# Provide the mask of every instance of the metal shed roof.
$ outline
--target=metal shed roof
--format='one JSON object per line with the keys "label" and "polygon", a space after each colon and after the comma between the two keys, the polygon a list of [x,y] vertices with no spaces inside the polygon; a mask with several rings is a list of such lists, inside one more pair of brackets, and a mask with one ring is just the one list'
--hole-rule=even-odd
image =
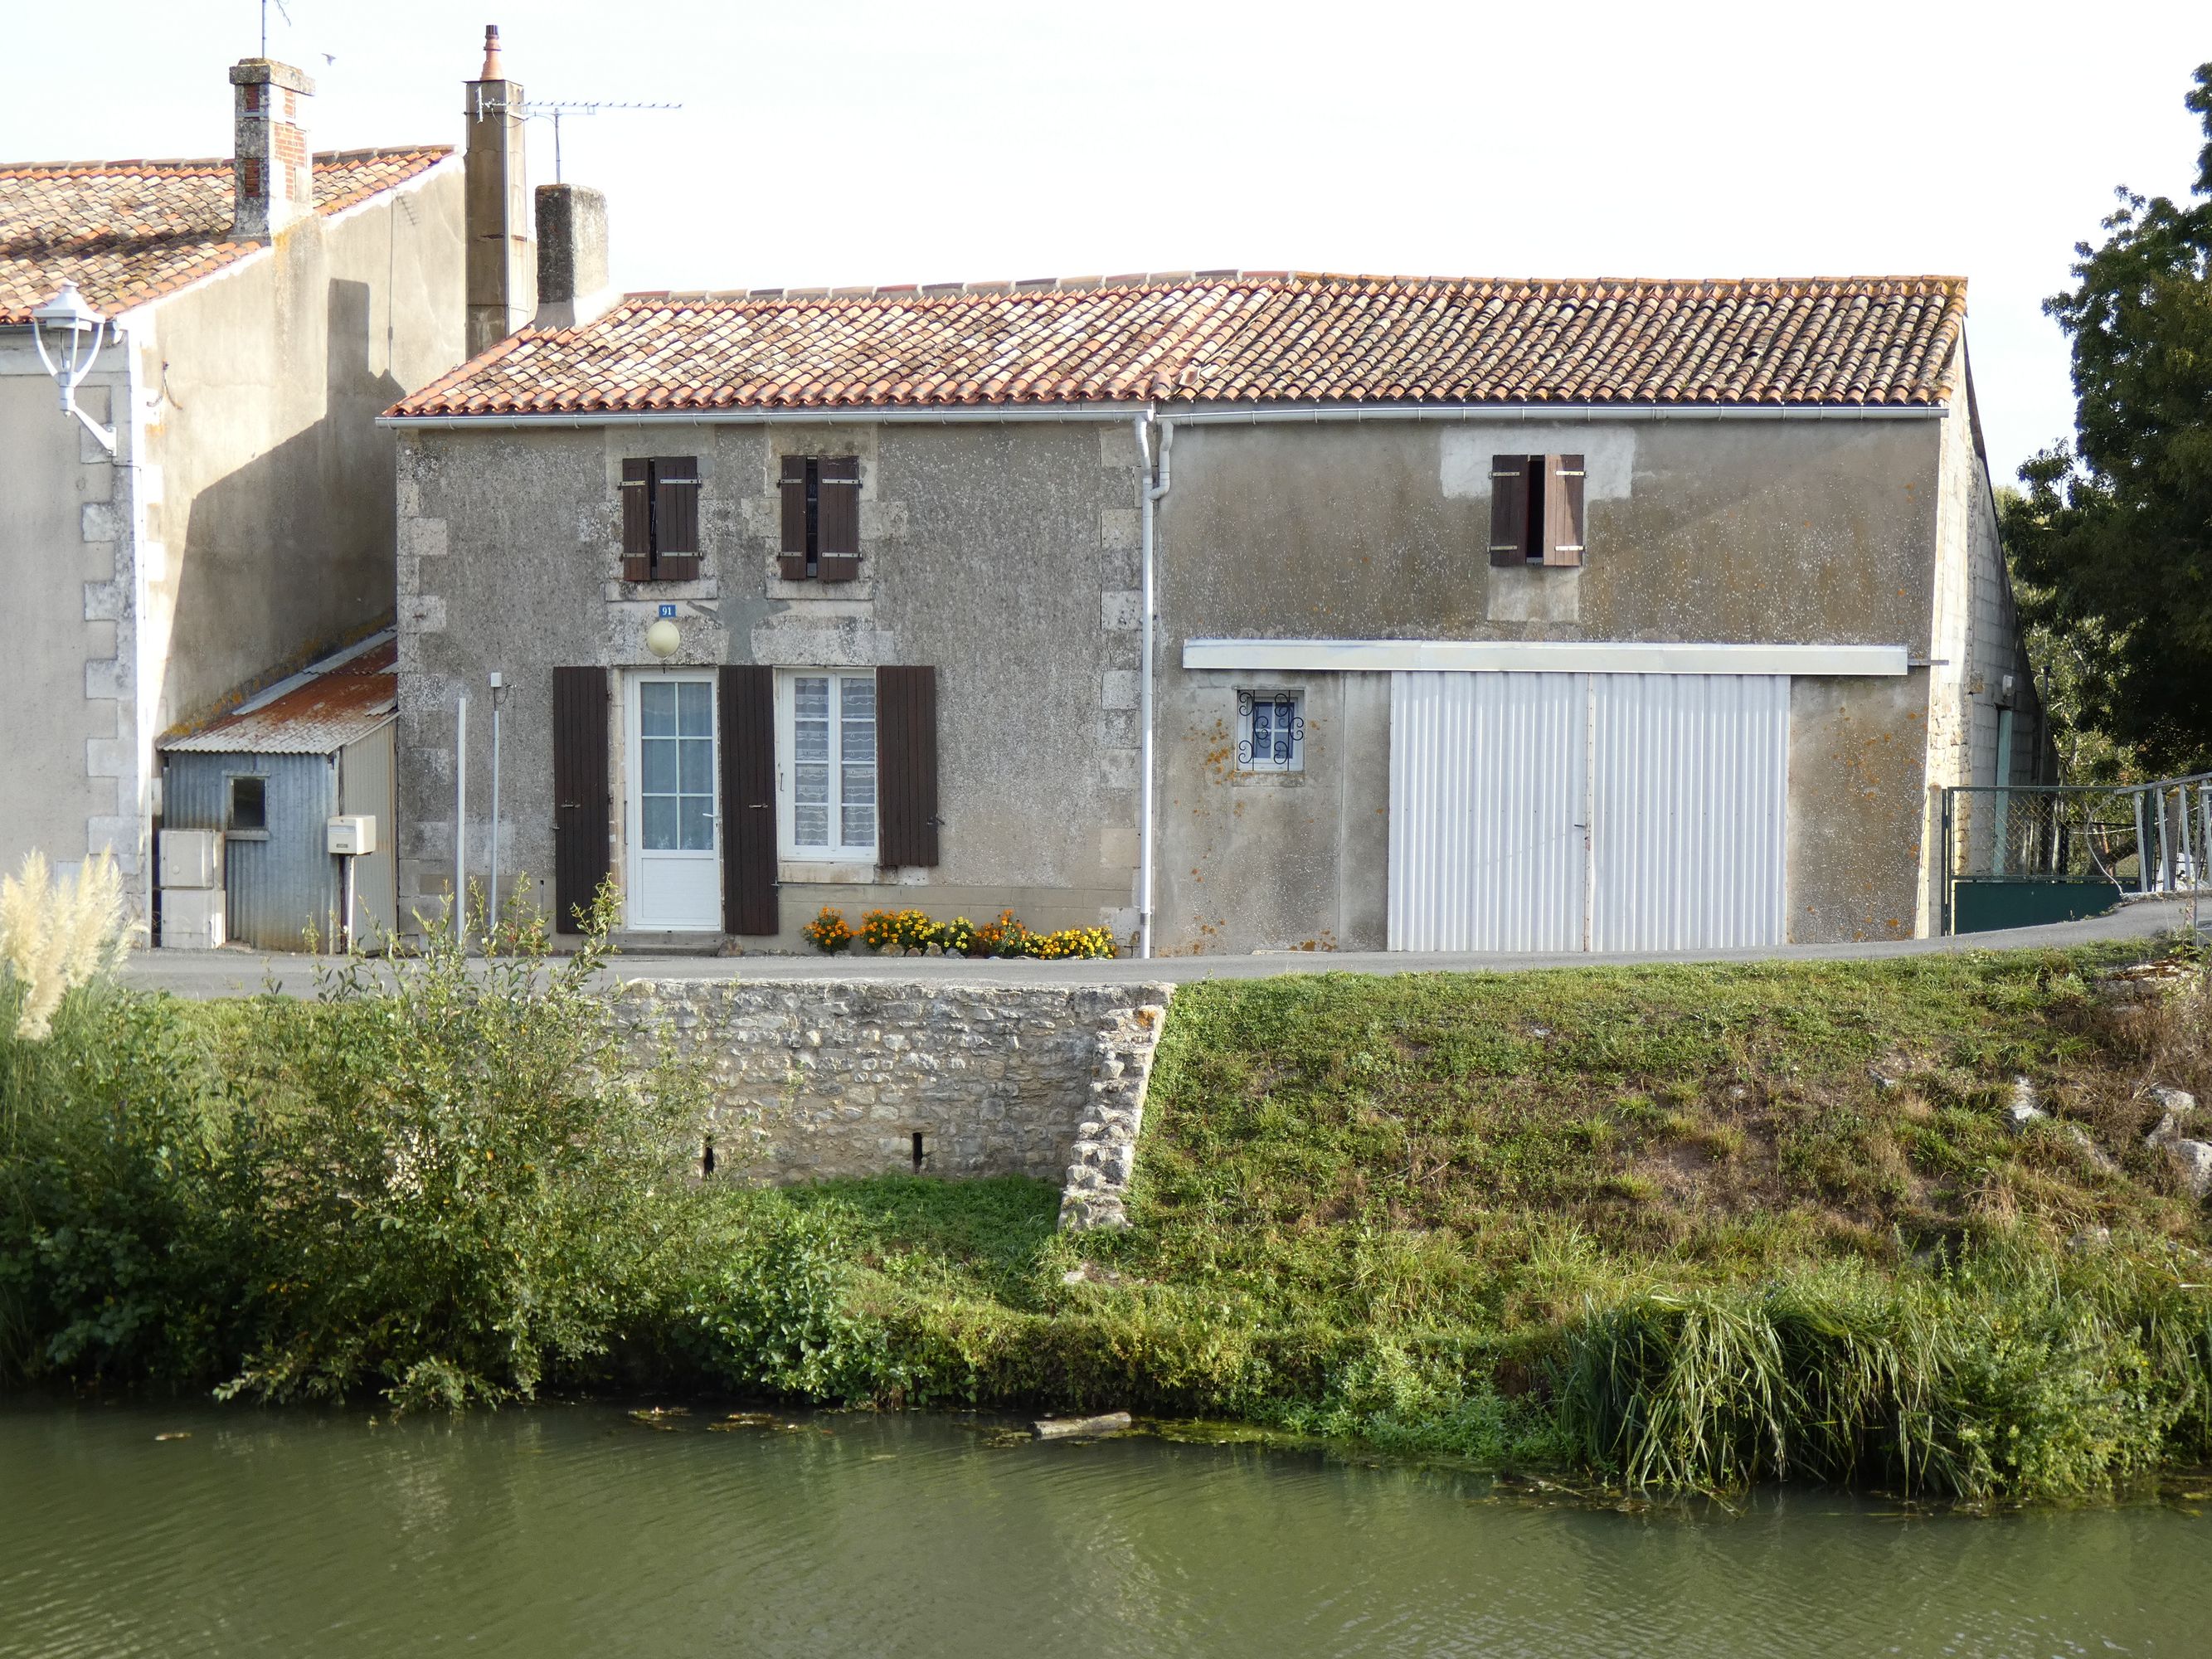
{"label": "metal shed roof", "polygon": [[386,634],[363,647],[329,659],[189,736],[164,739],[158,746],[166,753],[330,754],[363,737],[397,716],[396,641]]}

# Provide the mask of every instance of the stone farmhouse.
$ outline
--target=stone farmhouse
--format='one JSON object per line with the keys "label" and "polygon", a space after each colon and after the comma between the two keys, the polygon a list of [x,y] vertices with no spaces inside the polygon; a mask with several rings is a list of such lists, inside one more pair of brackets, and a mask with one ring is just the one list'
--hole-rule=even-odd
{"label": "stone farmhouse", "polygon": [[[165,730],[204,719],[314,656],[388,621],[392,607],[391,437],[375,426],[379,411],[464,359],[462,161],[447,144],[312,153],[307,135],[314,83],[289,64],[250,58],[228,70],[236,139],[232,156],[0,165],[0,607],[11,637],[0,665],[12,786],[0,794],[0,868],[37,848],[62,867],[105,848],[117,855],[143,916],[153,908],[152,838],[161,811],[155,744]],[[81,318],[82,356],[72,419],[52,374],[68,343],[56,303]]]}
{"label": "stone farmhouse", "polygon": [[455,702],[496,671],[507,686],[503,792],[494,830],[482,742],[470,749],[464,870],[498,868],[563,921],[610,877],[640,941],[791,950],[822,905],[1097,925],[1157,953],[1333,949],[1555,951],[1714,947],[1917,935],[1941,926],[1936,799],[1942,785],[2035,777],[2049,753],[2002,564],[1966,350],[1966,284],[1957,278],[1513,282],[1224,271],[917,289],[629,296],[559,327],[526,328],[397,405],[402,908],[440,906],[455,878]]}

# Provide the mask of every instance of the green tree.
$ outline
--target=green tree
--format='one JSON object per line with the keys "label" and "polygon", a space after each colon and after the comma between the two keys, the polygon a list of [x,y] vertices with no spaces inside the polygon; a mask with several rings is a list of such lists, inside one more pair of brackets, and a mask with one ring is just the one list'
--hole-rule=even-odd
{"label": "green tree", "polygon": [[2075,288],[2046,301],[2045,309],[2071,337],[2078,440],[2039,453],[2020,470],[2026,493],[2002,504],[2002,523],[2029,622],[2048,630],[2066,660],[2039,663],[2047,675],[2063,666],[2076,726],[2109,769],[2178,772],[2212,769],[2212,63],[2200,66],[2186,104],[2203,119],[2207,137],[2191,200],[2180,204],[2121,189],[2101,246],[2076,244]]}

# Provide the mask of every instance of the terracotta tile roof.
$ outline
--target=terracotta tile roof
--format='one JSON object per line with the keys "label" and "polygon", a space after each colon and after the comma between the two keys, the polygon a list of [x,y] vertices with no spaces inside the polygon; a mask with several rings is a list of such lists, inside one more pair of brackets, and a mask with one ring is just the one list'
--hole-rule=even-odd
{"label": "terracotta tile roof", "polygon": [[569,331],[524,331],[396,406],[394,415],[941,405],[1137,399],[1200,404],[1243,402],[1807,404],[1940,404],[1966,303],[1963,278],[1929,276],[1723,281],[1519,281],[1204,271],[1073,281],[720,295],[632,295],[599,320]]}
{"label": "terracotta tile roof", "polygon": [[165,752],[293,754],[327,754],[367,734],[395,716],[397,706],[397,644],[386,641],[307,671],[301,682],[272,696],[267,693],[185,736],[166,735],[158,746]]}
{"label": "terracotta tile roof", "polygon": [[[111,315],[173,290],[253,251],[258,244],[228,240],[233,206],[232,161],[220,159],[0,164],[0,324],[21,324],[68,280],[75,280],[90,306]],[[412,178],[450,155],[450,146],[417,146],[316,154],[313,163],[316,210],[333,214]]]}

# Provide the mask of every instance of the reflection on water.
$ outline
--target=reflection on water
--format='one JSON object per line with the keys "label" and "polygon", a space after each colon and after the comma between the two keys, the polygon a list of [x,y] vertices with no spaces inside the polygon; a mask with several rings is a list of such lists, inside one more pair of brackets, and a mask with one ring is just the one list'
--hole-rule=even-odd
{"label": "reflection on water", "polygon": [[1743,1512],[1622,1516],[1497,1498],[1485,1480],[1437,1471],[1356,1467],[1297,1453],[1130,1441],[1005,1447],[954,1419],[830,1415],[793,1429],[708,1433],[704,1412],[655,1432],[612,1407],[553,1407],[371,1427],[365,1417],[191,1408],[17,1407],[0,1410],[0,1656],[380,1655],[464,1649],[473,1655],[1209,1655],[1699,1656],[2199,1654],[2212,1650],[2212,1521],[2160,1506],[1983,1519],[1902,1517],[1823,1494],[1765,1496]]}

